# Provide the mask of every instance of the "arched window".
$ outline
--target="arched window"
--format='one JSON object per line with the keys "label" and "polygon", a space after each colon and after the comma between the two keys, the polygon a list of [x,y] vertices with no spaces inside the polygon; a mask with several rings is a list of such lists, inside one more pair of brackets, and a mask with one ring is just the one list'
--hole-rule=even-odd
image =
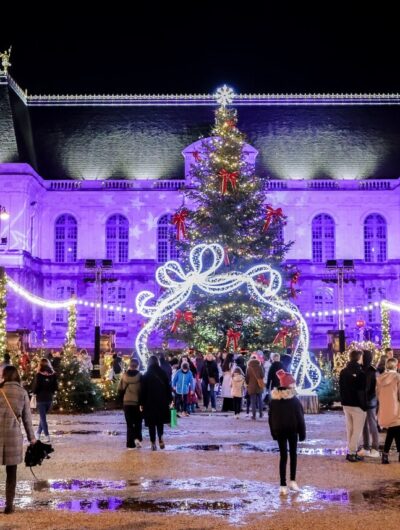
{"label": "arched window", "polygon": [[334,318],[331,312],[334,308],[333,306],[334,302],[334,291],[332,288],[325,287],[317,289],[317,290],[314,296],[314,306],[316,314],[315,322],[320,323],[324,322],[329,323],[333,322]]}
{"label": "arched window", "polygon": [[387,231],[385,218],[378,214],[371,214],[365,219],[364,226],[364,258],[366,262],[375,263],[381,263],[386,261],[387,257]]}
{"label": "arched window", "polygon": [[330,259],[334,259],[335,255],[335,224],[333,218],[326,214],[319,214],[312,220],[312,258],[314,262],[322,263]]}
{"label": "arched window", "polygon": [[178,258],[179,256],[178,250],[176,246],[175,239],[175,227],[171,224],[171,220],[172,216],[167,214],[158,219],[157,232],[157,258],[159,263],[164,263],[171,259],[173,260]]}
{"label": "arched window", "polygon": [[55,261],[58,263],[71,263],[77,261],[77,221],[72,215],[64,214],[57,218],[55,225]]}
{"label": "arched window", "polygon": [[115,214],[108,219],[106,225],[106,258],[111,260],[115,263],[124,263],[128,261],[128,249],[129,245],[128,241],[129,235],[129,223],[126,217],[118,214]]}

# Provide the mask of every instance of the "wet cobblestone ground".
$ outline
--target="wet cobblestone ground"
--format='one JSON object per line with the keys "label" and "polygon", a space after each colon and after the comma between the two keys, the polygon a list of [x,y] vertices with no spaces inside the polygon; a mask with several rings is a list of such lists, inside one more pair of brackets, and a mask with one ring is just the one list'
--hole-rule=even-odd
{"label": "wet cobblestone ground", "polygon": [[[254,422],[243,418],[236,420],[226,414],[195,414],[189,418],[180,419],[178,429],[166,430],[165,439],[167,446],[164,451],[151,452],[146,429],[143,449],[127,451],[125,447],[125,426],[121,411],[81,416],[50,416],[50,427],[55,453],[39,467],[35,468],[36,480],[23,465],[19,466],[19,479],[16,503],[17,512],[10,516],[0,515],[0,529],[119,529],[166,528],[170,529],[253,528],[308,529],[399,528],[400,465],[397,453],[391,454],[391,466],[382,466],[379,460],[368,459],[354,464],[344,461],[345,445],[344,419],[341,412],[326,413],[316,416],[307,416],[307,441],[299,445],[298,482],[302,490],[285,498],[279,498],[277,445],[270,438],[266,418]],[[0,479],[0,507],[4,498],[4,467]]]}

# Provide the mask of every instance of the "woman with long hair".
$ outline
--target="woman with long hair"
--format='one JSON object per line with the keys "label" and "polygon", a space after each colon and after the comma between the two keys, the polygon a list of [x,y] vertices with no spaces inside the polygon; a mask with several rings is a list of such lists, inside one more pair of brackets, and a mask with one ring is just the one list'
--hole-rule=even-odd
{"label": "woman with long hair", "polygon": [[40,440],[41,433],[44,432],[45,437],[44,441],[48,443],[50,440],[46,415],[49,411],[52,405],[54,393],[57,391],[57,377],[48,359],[44,358],[40,360],[40,361],[38,370],[33,382],[32,391],[36,395],[37,407],[40,418],[38,429],[35,436]]}
{"label": "woman with long hair", "polygon": [[232,370],[234,366],[234,353],[227,353],[221,367],[223,373],[223,377],[221,389],[221,396],[223,399],[222,410],[223,412],[234,411],[233,398],[231,392],[232,374]]}
{"label": "woman with long hair", "polygon": [[151,447],[154,452],[157,448],[156,443],[156,433],[158,437],[160,449],[164,449],[165,445],[163,437],[164,431],[164,424],[170,423],[170,406],[172,399],[171,385],[169,380],[163,369],[160,367],[158,358],[153,355],[148,358],[147,370],[141,380],[141,391],[140,402],[143,413],[145,424],[149,429]]}
{"label": "woman with long hair", "polygon": [[6,501],[4,513],[9,514],[14,511],[14,502],[16,486],[17,472],[17,465],[23,461],[23,438],[20,426],[21,419],[26,432],[27,437],[31,444],[36,443],[32,422],[29,399],[27,393],[22,386],[19,374],[16,368],[10,365],[5,367],[3,371],[3,382],[0,386],[0,453],[1,465],[6,465]]}

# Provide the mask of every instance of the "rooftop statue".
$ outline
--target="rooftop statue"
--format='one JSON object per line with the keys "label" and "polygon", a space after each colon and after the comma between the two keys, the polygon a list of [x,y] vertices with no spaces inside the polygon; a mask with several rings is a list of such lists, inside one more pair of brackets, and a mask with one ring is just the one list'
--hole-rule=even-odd
{"label": "rooftop statue", "polygon": [[0,56],[2,64],[3,69],[5,74],[7,74],[8,70],[8,69],[11,65],[11,63],[9,61],[12,47],[10,46],[11,47],[7,50],[3,52],[0,52]]}

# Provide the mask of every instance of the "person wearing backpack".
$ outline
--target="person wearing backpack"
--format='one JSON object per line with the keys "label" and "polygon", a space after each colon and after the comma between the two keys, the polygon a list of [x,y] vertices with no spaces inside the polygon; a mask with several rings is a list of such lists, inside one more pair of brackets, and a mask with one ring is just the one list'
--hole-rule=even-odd
{"label": "person wearing backpack", "polygon": [[14,504],[17,476],[17,467],[23,460],[23,438],[20,425],[20,420],[22,420],[27,437],[31,444],[35,444],[36,440],[33,427],[28,394],[22,386],[18,371],[14,366],[10,365],[3,368],[3,382],[0,386],[0,464],[6,466],[6,501],[4,513],[9,514],[14,511]]}
{"label": "person wearing backpack", "polygon": [[122,376],[119,384],[118,391],[119,396],[122,397],[123,407],[127,428],[127,438],[126,447],[129,449],[142,448],[142,415],[140,409],[141,375],[138,369],[139,367],[139,363],[137,359],[130,359],[129,369]]}

